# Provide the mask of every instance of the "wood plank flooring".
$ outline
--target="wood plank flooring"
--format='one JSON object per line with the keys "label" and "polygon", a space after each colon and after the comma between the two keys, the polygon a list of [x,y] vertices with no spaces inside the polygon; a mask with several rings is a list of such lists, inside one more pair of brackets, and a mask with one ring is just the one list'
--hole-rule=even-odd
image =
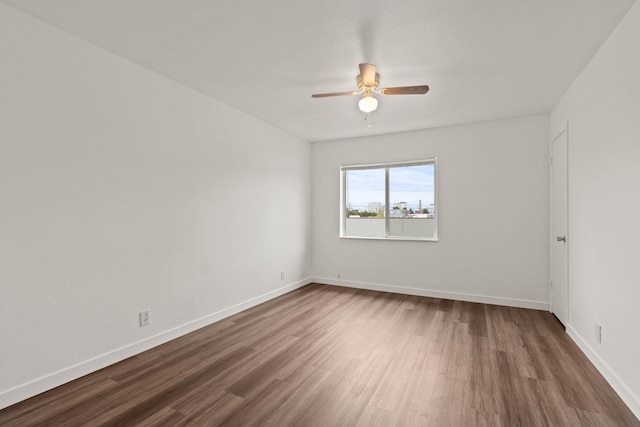
{"label": "wood plank flooring", "polygon": [[67,384],[0,411],[0,426],[366,426],[640,426],[639,422],[548,312],[343,288],[312,284]]}

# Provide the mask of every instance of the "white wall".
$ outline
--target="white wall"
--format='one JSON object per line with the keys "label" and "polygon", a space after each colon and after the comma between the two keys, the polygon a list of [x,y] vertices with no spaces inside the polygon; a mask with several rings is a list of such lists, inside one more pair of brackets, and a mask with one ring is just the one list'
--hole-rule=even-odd
{"label": "white wall", "polygon": [[[551,137],[555,136],[568,123],[569,165],[569,320],[567,330],[605,375],[635,413],[640,418],[640,341],[638,307],[640,300],[640,54],[640,3],[636,2],[600,50],[562,98],[551,114]],[[595,342],[595,323],[602,324],[602,344]]]}
{"label": "white wall", "polygon": [[[243,308],[306,283],[310,272],[310,148],[309,144],[98,48],[0,4],[0,226],[0,408]],[[138,311],[151,310],[151,326],[138,328]]]}
{"label": "white wall", "polygon": [[[321,282],[426,295],[548,309],[548,115],[541,115],[398,134],[316,143],[312,145],[312,253],[314,278]],[[438,157],[438,242],[421,242],[339,239],[339,165],[424,159]]]}

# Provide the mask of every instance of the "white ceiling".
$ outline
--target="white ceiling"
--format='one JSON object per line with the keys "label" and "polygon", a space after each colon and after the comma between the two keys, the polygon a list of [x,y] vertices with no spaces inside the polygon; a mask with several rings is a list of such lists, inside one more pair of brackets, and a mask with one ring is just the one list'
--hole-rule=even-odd
{"label": "white ceiling", "polygon": [[[548,112],[632,5],[634,0],[289,0],[267,1],[193,0],[0,0],[4,3],[216,99],[310,141],[407,131],[469,122]],[[358,97],[310,98],[312,93],[354,90],[359,62],[371,62],[377,65],[382,87],[427,84],[432,88],[427,95],[381,96],[378,110],[372,114],[371,129],[357,107]]]}

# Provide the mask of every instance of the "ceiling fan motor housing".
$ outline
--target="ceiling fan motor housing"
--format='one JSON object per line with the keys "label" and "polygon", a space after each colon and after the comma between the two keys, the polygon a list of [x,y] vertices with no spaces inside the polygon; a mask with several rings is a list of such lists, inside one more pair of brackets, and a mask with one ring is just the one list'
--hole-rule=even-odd
{"label": "ceiling fan motor housing", "polygon": [[362,76],[360,73],[357,77],[357,86],[360,91],[360,92],[375,91],[378,89],[380,83],[379,82],[380,75],[377,72],[375,75],[375,80],[373,84],[374,85],[365,85],[362,80]]}

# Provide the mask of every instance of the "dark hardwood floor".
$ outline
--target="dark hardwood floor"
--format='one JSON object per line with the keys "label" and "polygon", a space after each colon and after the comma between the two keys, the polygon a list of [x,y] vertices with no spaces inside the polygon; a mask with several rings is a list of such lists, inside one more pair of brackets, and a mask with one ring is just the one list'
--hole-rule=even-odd
{"label": "dark hardwood floor", "polygon": [[555,318],[548,312],[359,290],[312,284],[67,384],[0,411],[0,426],[158,426],[253,426],[571,426],[640,426],[639,422],[563,330]]}

